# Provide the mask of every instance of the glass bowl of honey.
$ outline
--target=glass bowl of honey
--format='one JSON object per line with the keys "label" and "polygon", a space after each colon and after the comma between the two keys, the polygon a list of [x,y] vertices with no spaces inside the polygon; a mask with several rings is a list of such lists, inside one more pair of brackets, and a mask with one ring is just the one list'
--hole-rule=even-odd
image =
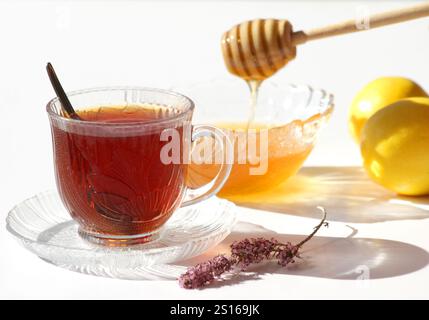
{"label": "glass bowl of honey", "polygon": [[[237,196],[241,198],[272,189],[277,187],[298,172],[315,145],[320,129],[327,123],[334,108],[333,95],[321,89],[315,89],[308,85],[280,84],[267,80],[260,85],[257,96],[251,94],[245,82],[239,79],[215,79],[179,89],[192,99],[196,105],[193,122],[201,125],[210,124],[228,132],[230,138],[234,143],[234,163],[229,179],[219,192],[218,196],[234,200]],[[219,152],[213,142],[207,147],[209,141],[202,139],[195,143],[193,153],[197,153],[201,156],[202,151],[212,153],[204,156],[207,161],[192,161],[188,168],[187,179],[189,188],[197,188],[208,183],[216,175],[220,168],[215,159]]]}

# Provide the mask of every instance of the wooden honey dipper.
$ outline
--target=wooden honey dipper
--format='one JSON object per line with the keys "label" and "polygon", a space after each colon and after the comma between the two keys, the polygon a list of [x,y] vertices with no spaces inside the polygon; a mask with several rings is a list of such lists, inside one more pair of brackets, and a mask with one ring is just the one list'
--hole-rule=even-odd
{"label": "wooden honey dipper", "polygon": [[[288,20],[266,19],[258,19],[244,22],[235,26],[223,34],[221,43],[224,60],[228,70],[233,74],[249,81],[261,81],[267,78],[283,67],[296,56],[296,46],[313,40],[366,30],[368,29],[358,27],[356,20],[350,20],[320,28],[307,31],[293,31],[292,26]],[[421,4],[410,7],[378,14],[369,17],[370,28],[375,28],[429,16],[429,1]]]}

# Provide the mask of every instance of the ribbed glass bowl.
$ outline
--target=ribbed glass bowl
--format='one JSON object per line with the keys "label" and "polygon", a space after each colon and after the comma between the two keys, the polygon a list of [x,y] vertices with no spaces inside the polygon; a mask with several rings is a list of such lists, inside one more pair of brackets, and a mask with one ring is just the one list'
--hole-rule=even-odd
{"label": "ribbed glass bowl", "polygon": [[[321,89],[316,89],[306,85],[280,84],[266,80],[260,88],[254,115],[253,124],[268,131],[268,151],[267,158],[268,164],[267,171],[263,174],[249,174],[250,164],[238,164],[240,148],[235,139],[235,163],[228,181],[218,196],[229,198],[238,195],[246,195],[276,187],[298,171],[310,153],[314,146],[321,128],[326,124],[333,110],[333,95]],[[231,77],[230,79],[217,79],[181,88],[174,89],[189,96],[196,104],[193,123],[198,124],[211,124],[241,134],[246,134],[246,125],[252,110],[251,106],[249,89],[245,82]],[[210,168],[194,166],[190,171],[193,175],[194,181],[204,183],[210,174]]]}

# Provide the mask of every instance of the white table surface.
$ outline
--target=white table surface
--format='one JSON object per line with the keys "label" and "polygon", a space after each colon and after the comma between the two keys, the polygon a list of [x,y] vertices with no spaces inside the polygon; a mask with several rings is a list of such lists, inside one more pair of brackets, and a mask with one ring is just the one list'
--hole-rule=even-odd
{"label": "white table surface", "polygon": [[[238,209],[241,221],[231,237],[241,236],[243,232],[292,239],[297,235],[307,234],[318,221],[314,205],[325,205],[329,212],[330,227],[324,230],[305,248],[306,263],[286,270],[273,267],[258,269],[261,273],[258,279],[238,279],[229,285],[197,291],[182,290],[175,281],[133,281],[99,278],[68,271],[46,263],[24,249],[6,232],[4,220],[8,211],[17,203],[40,191],[55,187],[53,173],[49,126],[44,110],[45,103],[53,96],[44,68],[48,60],[53,61],[68,90],[97,86],[121,84],[164,87],[184,85],[215,77],[231,77],[225,72],[218,45],[220,33],[232,25],[246,19],[260,17],[289,18],[297,28],[314,27],[356,15],[356,10],[376,11],[408,5],[413,1],[360,2],[296,1],[243,2],[239,1],[201,2],[90,1],[86,3],[61,1],[51,2],[0,1],[1,54],[0,59],[0,142],[0,298],[207,299],[367,298],[428,298],[429,200],[398,198],[367,180],[361,170],[359,152],[347,132],[347,108],[356,91],[369,80],[384,75],[400,75],[412,78],[429,90],[429,41],[429,20],[425,19],[387,28],[308,44],[298,50],[298,58],[275,76],[276,81],[305,83],[324,88],[336,95],[336,111],[300,175],[293,180],[277,200],[257,200]],[[226,242],[207,253],[206,258],[225,248]],[[188,263],[204,259],[200,257]]]}

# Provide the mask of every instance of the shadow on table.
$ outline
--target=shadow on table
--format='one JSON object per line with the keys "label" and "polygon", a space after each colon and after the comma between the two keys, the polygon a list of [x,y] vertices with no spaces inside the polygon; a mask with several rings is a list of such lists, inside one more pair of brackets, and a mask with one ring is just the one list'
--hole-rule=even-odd
{"label": "shadow on table", "polygon": [[255,194],[246,198],[235,197],[230,200],[241,206],[306,217],[319,218],[319,212],[313,209],[317,206],[323,206],[328,210],[329,220],[353,223],[370,223],[394,220],[413,219],[422,219],[429,218],[429,197],[412,197],[398,196],[369,180],[361,167],[304,167],[297,176],[293,177],[279,187],[266,193]]}
{"label": "shadow on table", "polygon": [[[335,279],[355,280],[389,278],[406,274],[419,270],[429,264],[429,253],[420,247],[397,241],[369,238],[353,238],[357,231],[351,228],[351,234],[347,238],[325,237],[315,237],[304,246],[302,252],[303,259],[297,259],[295,264],[292,264],[285,268],[279,266],[273,261],[259,266],[255,266],[246,273],[235,277],[229,281],[217,283],[217,285],[227,285],[249,280],[257,280],[261,274],[290,274],[296,276],[305,276]],[[244,222],[239,222],[231,235],[215,248],[200,256],[181,263],[182,266],[191,266],[211,258],[216,254],[229,252],[229,245],[236,240],[241,240],[246,237],[262,237],[269,238],[273,237],[283,242],[289,241],[296,244],[306,236],[280,234],[255,224]]]}

